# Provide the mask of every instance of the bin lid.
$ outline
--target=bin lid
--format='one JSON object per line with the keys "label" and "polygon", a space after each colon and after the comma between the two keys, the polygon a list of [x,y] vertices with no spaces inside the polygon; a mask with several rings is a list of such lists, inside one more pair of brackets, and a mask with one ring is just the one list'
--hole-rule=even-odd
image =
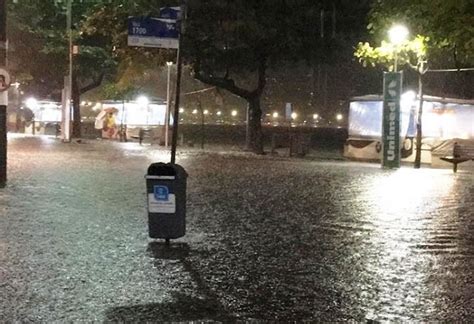
{"label": "bin lid", "polygon": [[185,171],[183,167],[177,164],[166,163],[160,162],[156,162],[158,163],[152,163],[148,168],[147,175],[160,176],[174,176],[180,178],[186,178],[188,175],[186,171]]}

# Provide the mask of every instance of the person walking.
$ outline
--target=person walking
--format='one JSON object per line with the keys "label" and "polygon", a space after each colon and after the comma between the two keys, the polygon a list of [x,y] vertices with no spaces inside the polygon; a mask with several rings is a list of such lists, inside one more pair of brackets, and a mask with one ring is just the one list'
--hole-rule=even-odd
{"label": "person walking", "polygon": [[116,123],[115,116],[113,112],[108,112],[105,117],[104,121],[104,125],[103,129],[109,139],[116,139],[117,137],[117,128]]}

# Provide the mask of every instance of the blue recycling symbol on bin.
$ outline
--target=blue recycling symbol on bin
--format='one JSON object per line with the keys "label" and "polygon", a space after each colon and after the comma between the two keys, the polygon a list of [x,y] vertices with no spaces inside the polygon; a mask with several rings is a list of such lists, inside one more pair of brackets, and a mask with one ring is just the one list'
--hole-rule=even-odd
{"label": "blue recycling symbol on bin", "polygon": [[167,186],[163,186],[159,185],[161,186],[154,186],[154,198],[159,201],[168,201],[169,199],[169,190]]}

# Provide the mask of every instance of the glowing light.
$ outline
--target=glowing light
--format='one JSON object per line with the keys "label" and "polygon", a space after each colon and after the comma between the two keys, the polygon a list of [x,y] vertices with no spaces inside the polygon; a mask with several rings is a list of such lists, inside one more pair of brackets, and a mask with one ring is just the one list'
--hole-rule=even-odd
{"label": "glowing light", "polygon": [[216,114],[217,116],[221,116],[222,114],[222,112],[221,111],[217,111]]}
{"label": "glowing light", "polygon": [[388,32],[390,40],[393,44],[398,45],[402,43],[407,39],[409,32],[407,28],[405,26],[401,25],[394,25]]}
{"label": "glowing light", "polygon": [[209,111],[207,109],[203,111],[204,116],[205,115],[208,115],[209,113]]}
{"label": "glowing light", "polygon": [[[442,199],[449,199],[449,193],[452,189],[453,185],[453,179],[447,176],[449,170],[433,170],[427,169],[422,171],[418,170],[408,169],[401,168],[386,175],[375,178],[368,186],[367,195],[370,199],[369,200],[375,202],[372,207],[371,214],[382,222],[401,221],[405,221],[417,217],[418,211],[422,208],[424,213],[428,213],[432,210],[436,210],[439,202],[433,202],[430,204],[426,204],[426,198],[434,196],[441,197],[445,197]],[[410,185],[410,183],[417,183],[417,186]],[[402,223],[397,224],[402,226]]]}
{"label": "glowing light", "polygon": [[184,108],[179,108],[179,113],[184,113],[185,112]]}
{"label": "glowing light", "polygon": [[231,114],[233,117],[237,116],[237,111],[235,110],[234,109],[231,113]]}
{"label": "glowing light", "polygon": [[336,117],[337,120],[340,121],[343,119],[343,115],[341,114],[337,114]]}
{"label": "glowing light", "polygon": [[291,118],[294,120],[297,119],[298,115],[296,112],[294,112],[291,114]]}
{"label": "glowing light", "polygon": [[137,98],[137,103],[141,106],[147,106],[149,103],[149,99],[145,96],[141,96]]}
{"label": "glowing light", "polygon": [[25,101],[26,107],[33,110],[38,108],[38,102],[35,98],[31,97],[32,98],[29,98]]}
{"label": "glowing light", "polygon": [[272,116],[274,117],[272,118],[278,118],[279,116],[278,112],[273,112]]}
{"label": "glowing light", "polygon": [[83,106],[87,105],[87,102],[86,101],[82,101],[81,104]]}
{"label": "glowing light", "polygon": [[416,101],[416,94],[414,91],[410,90],[402,94],[401,99],[401,103],[400,101],[401,106],[401,110],[406,113],[410,113],[411,109],[412,109],[415,107]]}
{"label": "glowing light", "polygon": [[320,117],[319,116],[318,114],[313,114],[313,119],[316,120]]}
{"label": "glowing light", "polygon": [[192,112],[192,114],[197,114],[198,112],[197,108],[196,110],[195,108]]}
{"label": "glowing light", "polygon": [[408,100],[406,101],[410,100],[412,101],[416,99],[416,95],[415,91],[411,90],[410,90],[406,91],[406,92],[402,94],[402,98],[400,99],[404,100]]}
{"label": "glowing light", "polygon": [[169,67],[173,65],[173,62],[169,61],[167,62],[166,63],[168,67]]}

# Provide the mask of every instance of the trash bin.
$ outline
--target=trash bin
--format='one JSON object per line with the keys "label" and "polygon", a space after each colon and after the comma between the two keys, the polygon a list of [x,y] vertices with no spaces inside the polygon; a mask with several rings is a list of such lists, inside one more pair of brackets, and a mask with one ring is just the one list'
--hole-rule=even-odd
{"label": "trash bin", "polygon": [[149,166],[146,177],[149,235],[152,238],[161,238],[166,240],[179,238],[185,235],[186,195],[186,188],[187,174],[183,167],[176,164],[154,163]]}

